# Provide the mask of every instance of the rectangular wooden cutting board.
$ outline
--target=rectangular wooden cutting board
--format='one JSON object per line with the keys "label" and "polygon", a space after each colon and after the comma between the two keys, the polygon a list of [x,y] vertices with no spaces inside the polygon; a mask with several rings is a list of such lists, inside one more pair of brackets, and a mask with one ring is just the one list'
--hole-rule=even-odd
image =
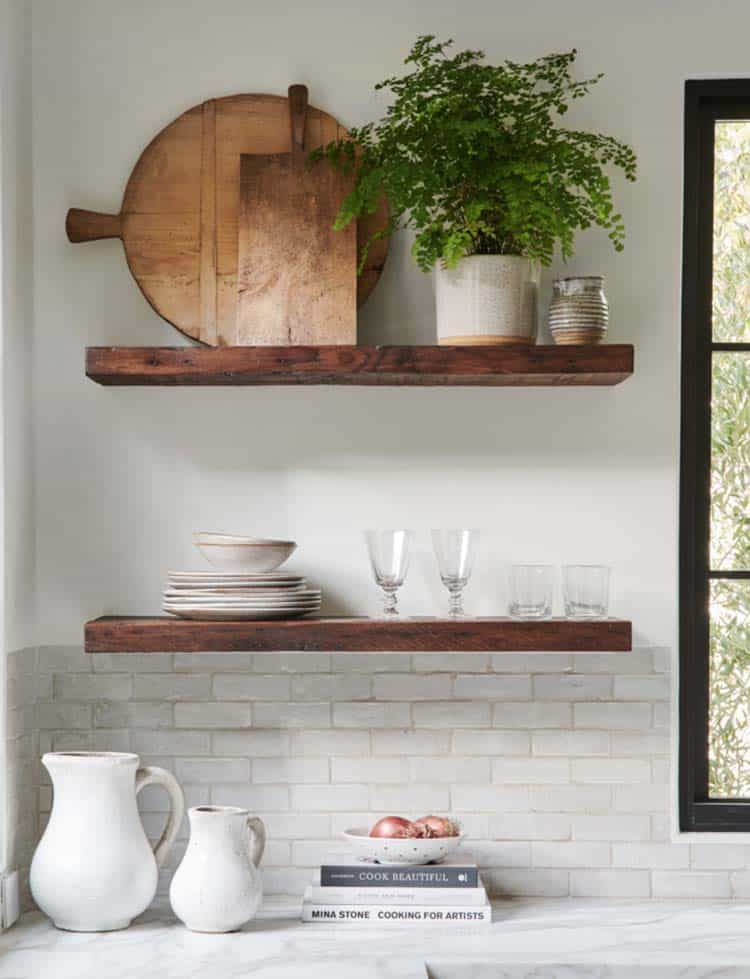
{"label": "rectangular wooden cutting board", "polygon": [[357,260],[356,227],[353,223],[340,232],[332,229],[342,201],[351,186],[351,180],[324,160],[308,166],[304,146],[304,116],[307,100],[296,104],[290,89],[291,124],[291,151],[287,153],[240,155],[240,201],[238,243],[238,285],[237,344],[242,345],[309,345],[356,344],[357,294],[356,264]]}

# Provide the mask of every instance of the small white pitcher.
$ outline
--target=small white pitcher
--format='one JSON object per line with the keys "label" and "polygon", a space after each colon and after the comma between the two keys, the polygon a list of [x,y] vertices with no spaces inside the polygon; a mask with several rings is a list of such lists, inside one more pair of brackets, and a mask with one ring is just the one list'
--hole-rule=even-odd
{"label": "small white pitcher", "polygon": [[[106,931],[124,928],[150,905],[156,892],[158,872],[179,829],[184,811],[183,795],[175,778],[164,769],[153,767],[139,768],[139,756],[131,753],[99,752],[62,752],[44,754],[42,761],[52,777],[54,801],[50,820],[33,857],[30,873],[30,889],[37,904],[59,929],[74,931]],[[153,852],[143,829],[136,803],[136,795],[148,784],[161,784],[170,796],[171,810],[165,829]]]}
{"label": "small white pitcher", "polygon": [[189,808],[190,838],[185,855],[172,880],[169,897],[174,912],[192,931],[218,933],[236,931],[254,917],[262,899],[261,877],[258,868],[264,850],[266,837],[264,824],[260,818],[251,816],[246,809],[207,805]]}

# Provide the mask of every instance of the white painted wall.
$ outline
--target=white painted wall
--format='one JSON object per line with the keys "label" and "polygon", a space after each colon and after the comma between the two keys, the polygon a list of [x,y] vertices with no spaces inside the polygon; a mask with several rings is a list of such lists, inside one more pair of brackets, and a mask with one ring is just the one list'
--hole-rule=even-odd
{"label": "white painted wall", "polygon": [[[721,17],[697,0],[676,4],[531,1],[516,5],[470,0],[458,12],[454,2],[296,3],[253,4],[243,0],[114,3],[100,0],[34,0],[34,83],[38,578],[42,643],[78,642],[83,619],[105,612],[156,611],[165,570],[199,563],[189,540],[192,529],[223,529],[296,538],[301,544],[296,564],[322,583],[330,610],[370,611],[377,606],[360,534],[367,525],[410,525],[420,532],[420,553],[403,593],[404,612],[431,612],[443,604],[426,533],[432,525],[469,523],[484,529],[482,559],[468,596],[468,609],[483,614],[503,608],[502,567],[513,560],[606,561],[614,565],[613,612],[633,617],[638,642],[672,643],[676,629],[676,517],[682,85],[685,78],[708,73],[738,73],[746,69],[750,8],[740,0],[724,2]],[[371,85],[398,67],[415,35],[428,30],[486,50],[491,59],[530,57],[578,46],[581,75],[605,70],[606,78],[576,113],[575,123],[614,134],[635,145],[642,173],[635,187],[617,185],[617,195],[628,225],[627,251],[615,256],[602,233],[584,235],[568,272],[604,272],[612,311],[611,340],[637,344],[637,374],[620,388],[568,390],[314,389],[106,390],[83,378],[85,344],[180,344],[180,335],[152,312],[131,279],[117,241],[73,247],[62,229],[69,205],[117,212],[127,177],[144,144],[178,113],[205,98],[243,90],[284,91],[291,80],[309,84],[312,100],[348,123],[361,123],[383,110]],[[434,316],[430,280],[414,267],[401,240],[395,244],[383,281],[361,316],[360,337],[364,341],[433,342]]]}
{"label": "white painted wall", "polygon": [[8,672],[9,655],[34,642],[34,572],[31,353],[33,335],[31,317],[32,252],[31,185],[31,117],[30,4],[22,0],[0,0],[0,317],[2,361],[0,505],[2,509],[0,556],[0,614],[3,646],[0,655],[0,795],[0,872],[14,865],[17,857],[16,825],[19,796],[17,681],[18,663]]}

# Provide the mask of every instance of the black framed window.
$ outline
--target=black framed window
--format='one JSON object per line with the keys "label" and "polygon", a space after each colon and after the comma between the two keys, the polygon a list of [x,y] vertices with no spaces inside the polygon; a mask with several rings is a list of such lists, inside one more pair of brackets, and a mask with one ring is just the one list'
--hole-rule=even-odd
{"label": "black framed window", "polygon": [[680,825],[683,830],[724,831],[750,830],[750,79],[688,81],[685,93],[684,232],[683,257],[681,482],[680,493]]}

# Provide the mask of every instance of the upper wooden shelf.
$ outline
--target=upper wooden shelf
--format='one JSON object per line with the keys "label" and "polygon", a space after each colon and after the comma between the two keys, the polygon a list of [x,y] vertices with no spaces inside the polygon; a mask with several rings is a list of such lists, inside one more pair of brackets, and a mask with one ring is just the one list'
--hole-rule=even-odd
{"label": "upper wooden shelf", "polygon": [[88,347],[86,353],[86,375],[102,385],[279,385],[302,384],[453,386],[586,386],[619,384],[633,373],[633,345],[521,346],[397,346],[181,347]]}
{"label": "upper wooden shelf", "polygon": [[448,619],[425,617],[385,619],[357,618],[309,618],[255,621],[198,621],[163,616],[159,617],[103,617],[88,622],[85,627],[85,649],[89,653],[168,652],[213,652],[228,651],[261,652],[319,651],[330,652],[505,652],[610,652],[631,650],[631,622],[619,619],[576,621],[558,618],[539,621],[521,621],[508,618],[478,618]]}

